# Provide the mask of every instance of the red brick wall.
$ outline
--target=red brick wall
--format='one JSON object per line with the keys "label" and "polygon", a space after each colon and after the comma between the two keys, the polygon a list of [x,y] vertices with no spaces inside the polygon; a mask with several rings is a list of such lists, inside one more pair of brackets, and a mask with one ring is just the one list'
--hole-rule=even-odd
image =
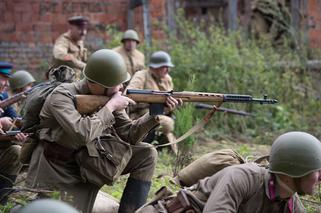
{"label": "red brick wall", "polygon": [[[108,36],[105,31],[106,26],[112,24],[122,31],[127,30],[127,10],[129,0],[0,0],[0,60],[12,62],[15,66],[15,69],[24,69],[35,72],[36,77],[41,78],[44,71],[44,67],[50,63],[52,55],[52,45],[57,37],[68,29],[68,24],[66,20],[73,15],[84,15],[90,18],[91,23],[86,40],[87,47],[92,51],[105,47]],[[165,0],[151,0],[150,7],[152,22],[158,21],[162,21],[165,16]],[[143,36],[143,21],[142,8],[140,7],[135,9],[135,28]],[[152,35],[162,34],[156,28]]]}
{"label": "red brick wall", "polygon": [[321,8],[321,0],[309,0],[308,3],[308,18],[307,16],[308,22],[308,30],[309,46],[313,48],[321,48],[321,12],[320,14]]}

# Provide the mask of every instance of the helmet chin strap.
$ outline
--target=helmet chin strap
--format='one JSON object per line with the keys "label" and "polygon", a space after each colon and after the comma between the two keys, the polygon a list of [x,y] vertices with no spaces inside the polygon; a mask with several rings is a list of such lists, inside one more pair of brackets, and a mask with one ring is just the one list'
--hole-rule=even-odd
{"label": "helmet chin strap", "polygon": [[284,190],[292,195],[296,192],[290,188],[284,181],[282,181],[280,177],[276,174],[276,176],[275,174],[277,182]]}

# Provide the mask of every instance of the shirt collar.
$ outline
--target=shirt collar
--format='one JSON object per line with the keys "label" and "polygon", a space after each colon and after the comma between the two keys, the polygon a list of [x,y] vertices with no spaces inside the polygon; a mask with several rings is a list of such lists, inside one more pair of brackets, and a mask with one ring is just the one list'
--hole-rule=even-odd
{"label": "shirt collar", "polygon": [[[280,198],[279,190],[278,190],[276,178],[274,174],[267,172],[265,176],[265,191],[266,195],[270,201],[282,201]],[[295,196],[293,195],[288,199],[284,199],[282,200],[287,202],[287,207],[290,213],[294,212],[294,202]]]}

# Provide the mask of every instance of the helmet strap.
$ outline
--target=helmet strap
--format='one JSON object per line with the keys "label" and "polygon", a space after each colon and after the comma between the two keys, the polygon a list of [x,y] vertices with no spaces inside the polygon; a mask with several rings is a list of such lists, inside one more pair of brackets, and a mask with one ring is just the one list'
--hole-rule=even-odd
{"label": "helmet strap", "polygon": [[296,192],[288,186],[282,179],[281,181],[281,179],[277,174],[275,175],[276,177],[277,182],[281,188],[285,190],[285,191],[291,195],[292,195]]}

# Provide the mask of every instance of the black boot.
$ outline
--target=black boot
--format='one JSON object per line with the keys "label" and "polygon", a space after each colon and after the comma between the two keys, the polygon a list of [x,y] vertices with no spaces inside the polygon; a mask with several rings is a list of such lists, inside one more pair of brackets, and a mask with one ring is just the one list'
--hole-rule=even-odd
{"label": "black boot", "polygon": [[138,180],[130,178],[129,178],[126,184],[126,186],[123,192],[122,197],[121,199],[118,213],[133,213],[146,202],[149,191],[150,190],[151,182],[147,181]]}
{"label": "black boot", "polygon": [[0,174],[0,203],[1,205],[5,205],[7,202],[8,196],[12,191],[12,187],[15,181],[17,176],[15,175],[10,175]]}

